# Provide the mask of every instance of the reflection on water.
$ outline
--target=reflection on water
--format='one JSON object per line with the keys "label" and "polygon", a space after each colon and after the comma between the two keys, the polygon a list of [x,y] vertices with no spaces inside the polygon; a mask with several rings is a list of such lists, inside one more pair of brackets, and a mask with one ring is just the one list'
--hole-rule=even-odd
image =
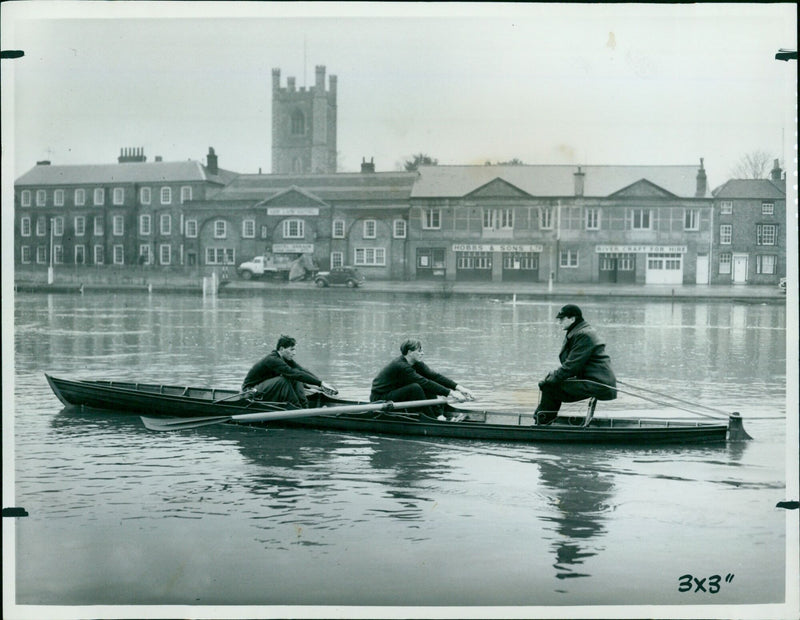
{"label": "reflection on water", "polygon": [[[229,579],[247,565],[249,572],[269,575],[269,585],[255,584],[247,600],[307,604],[387,604],[561,604],[565,601],[627,603],[612,567],[625,565],[644,602],[676,594],[652,586],[653,574],[680,574],[686,557],[716,558],[724,548],[755,559],[763,577],[745,577],[729,597],[757,591],[775,596],[783,554],[781,525],[762,510],[784,486],[781,426],[768,422],[747,422],[748,416],[785,414],[785,311],[782,306],[645,302],[581,303],[587,317],[604,336],[620,379],[714,407],[742,411],[754,443],[650,449],[522,445],[362,435],[304,429],[213,426],[177,433],[147,432],[137,416],[62,408],[45,383],[43,372],[73,377],[127,379],[183,385],[237,387],[252,363],[272,348],[279,333],[290,333],[299,340],[298,361],[338,386],[344,398],[365,398],[373,374],[393,356],[405,336],[422,337],[431,366],[471,387],[483,407],[529,412],[538,394],[525,388],[555,364],[562,336],[553,322],[559,303],[541,302],[512,305],[481,299],[424,300],[387,295],[349,296],[346,290],[319,298],[311,290],[306,298],[199,299],[191,296],[17,296],[15,321],[16,500],[31,512],[30,527],[40,527],[24,543],[23,588],[36,603],[52,563],[43,542],[53,522],[67,527],[76,549],[89,548],[94,535],[90,527],[113,522],[131,539],[174,526],[206,555],[218,553],[199,529],[212,519],[223,519],[228,544],[238,545],[235,565],[221,563],[215,578]],[[146,558],[131,574],[157,573],[169,558]],[[640,405],[622,395],[597,415]],[[77,552],[81,579],[92,582],[91,564]],[[660,540],[674,539],[675,559],[655,548]],[[675,537],[675,532],[703,532],[701,539]],[[311,587],[300,589],[294,577],[300,573]]]}

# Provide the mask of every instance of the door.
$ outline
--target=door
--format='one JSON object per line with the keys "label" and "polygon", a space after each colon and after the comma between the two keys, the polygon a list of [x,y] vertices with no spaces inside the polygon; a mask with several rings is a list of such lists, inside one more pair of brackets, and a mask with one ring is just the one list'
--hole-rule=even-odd
{"label": "door", "polygon": [[709,281],[709,258],[707,254],[697,256],[696,273],[696,284],[707,284]]}
{"label": "door", "polygon": [[747,270],[748,256],[745,254],[733,254],[733,283],[745,283],[747,279]]}
{"label": "door", "polygon": [[645,284],[681,284],[683,281],[683,276],[682,255],[678,253],[652,253],[647,255],[646,276]]}

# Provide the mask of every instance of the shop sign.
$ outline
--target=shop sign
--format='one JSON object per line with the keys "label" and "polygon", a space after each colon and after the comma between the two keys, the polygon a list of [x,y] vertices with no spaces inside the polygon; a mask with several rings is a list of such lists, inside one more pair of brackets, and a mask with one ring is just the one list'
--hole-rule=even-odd
{"label": "shop sign", "polygon": [[522,252],[539,253],[543,251],[543,245],[517,244],[454,244],[451,251],[458,252]]}
{"label": "shop sign", "polygon": [[319,216],[319,208],[315,207],[267,207],[267,215],[274,216]]}
{"label": "shop sign", "polygon": [[683,254],[687,252],[687,246],[639,245],[598,245],[594,248],[596,253],[650,253],[673,254],[679,253]]}
{"label": "shop sign", "polygon": [[289,253],[312,254],[314,253],[314,244],[290,243],[284,243],[282,244],[273,244],[272,249],[272,253]]}

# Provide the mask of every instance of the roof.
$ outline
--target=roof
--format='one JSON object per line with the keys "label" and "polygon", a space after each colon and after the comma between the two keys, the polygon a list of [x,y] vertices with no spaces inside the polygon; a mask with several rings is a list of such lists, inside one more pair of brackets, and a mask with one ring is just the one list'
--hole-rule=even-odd
{"label": "roof", "polygon": [[275,175],[243,174],[235,178],[229,185],[207,198],[215,200],[247,200],[260,201],[269,199],[293,187],[302,188],[308,193],[326,202],[350,200],[408,200],[417,174],[413,172],[372,172],[368,173],[342,173],[323,175]]}
{"label": "roof", "polygon": [[774,181],[766,179],[731,179],[719,187],[713,190],[712,194],[716,199],[727,198],[777,199],[785,199],[785,181]]}
{"label": "roof", "polygon": [[90,165],[37,165],[16,180],[15,185],[28,185],[32,186],[129,183],[206,181],[224,184],[236,177],[237,173],[220,169],[217,175],[209,174],[208,170],[200,161],[188,160],[184,162],[138,162]]}
{"label": "roof", "polygon": [[[578,166],[569,165],[472,166],[423,166],[419,168],[419,180],[413,187],[412,198],[459,197],[464,196],[498,177],[533,196],[552,197],[575,196],[574,175],[578,170]],[[580,166],[581,171],[585,174],[583,195],[587,197],[606,197],[641,180],[645,180],[679,197],[695,197],[697,184],[696,178],[698,170],[697,165],[677,166]]]}

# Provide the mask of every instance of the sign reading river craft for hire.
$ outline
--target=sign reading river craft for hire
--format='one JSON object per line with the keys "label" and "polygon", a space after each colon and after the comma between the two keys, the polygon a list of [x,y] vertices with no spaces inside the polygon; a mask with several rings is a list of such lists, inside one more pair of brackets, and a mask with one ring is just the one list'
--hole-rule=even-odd
{"label": "sign reading river craft for hire", "polygon": [[595,253],[640,253],[663,254],[683,254],[687,253],[687,246],[681,246],[639,245],[599,245],[595,247]]}

